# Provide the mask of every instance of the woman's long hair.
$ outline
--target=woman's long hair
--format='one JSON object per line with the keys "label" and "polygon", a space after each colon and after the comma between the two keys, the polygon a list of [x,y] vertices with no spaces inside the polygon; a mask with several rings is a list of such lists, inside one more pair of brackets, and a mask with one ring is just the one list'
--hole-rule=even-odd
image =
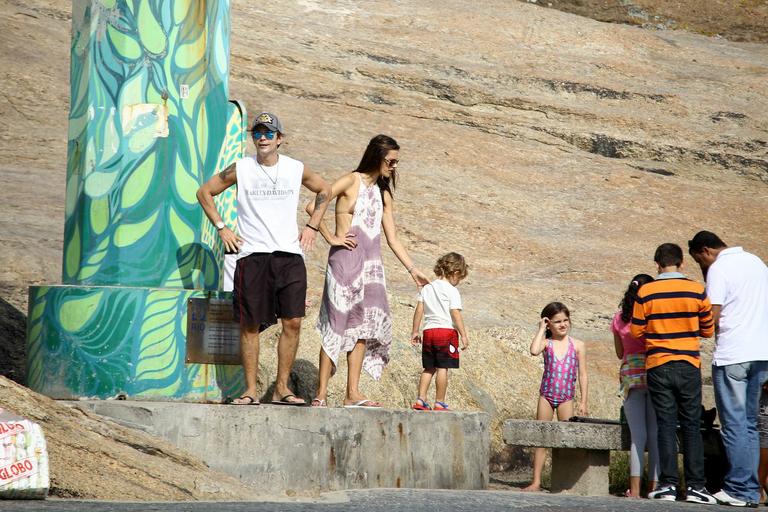
{"label": "woman's long hair", "polygon": [[[380,134],[371,139],[364,153],[358,166],[354,172],[368,173],[380,169],[381,164],[390,150],[398,150],[401,148],[394,139],[386,135]],[[392,168],[391,177],[387,178],[380,175],[377,180],[377,184],[382,194],[387,190],[392,196],[396,185],[397,176],[397,172],[396,168]]]}
{"label": "woman's long hair", "polygon": [[638,274],[632,278],[632,280],[629,285],[619,306],[621,310],[621,319],[625,322],[629,322],[632,317],[632,313],[635,302],[637,298],[637,294],[641,286],[654,280],[652,276],[645,274]]}

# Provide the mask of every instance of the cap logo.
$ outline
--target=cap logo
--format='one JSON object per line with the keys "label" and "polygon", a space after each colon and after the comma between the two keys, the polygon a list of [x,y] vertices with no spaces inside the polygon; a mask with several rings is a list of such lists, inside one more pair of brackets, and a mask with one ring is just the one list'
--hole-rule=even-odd
{"label": "cap logo", "polygon": [[272,117],[268,114],[266,113],[262,113],[264,114],[259,115],[257,119],[258,123],[268,123],[272,124],[274,122]]}

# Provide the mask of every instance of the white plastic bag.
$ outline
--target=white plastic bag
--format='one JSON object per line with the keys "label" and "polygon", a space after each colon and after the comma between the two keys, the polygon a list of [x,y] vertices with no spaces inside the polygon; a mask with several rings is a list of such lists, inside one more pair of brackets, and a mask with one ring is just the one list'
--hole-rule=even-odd
{"label": "white plastic bag", "polygon": [[49,487],[49,475],[48,454],[45,440],[42,430],[38,424],[15,415],[0,408],[0,498],[15,499],[43,499],[47,496]]}

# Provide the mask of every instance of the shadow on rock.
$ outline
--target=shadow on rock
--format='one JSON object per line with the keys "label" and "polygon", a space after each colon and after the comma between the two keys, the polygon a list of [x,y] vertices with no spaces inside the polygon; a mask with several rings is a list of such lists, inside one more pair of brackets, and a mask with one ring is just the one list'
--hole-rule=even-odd
{"label": "shadow on rock", "polygon": [[[289,380],[289,386],[297,397],[302,397],[308,404],[315,395],[319,374],[319,370],[315,364],[305,359],[297,359],[294,363]],[[276,384],[273,380],[260,399],[264,403],[271,403]]]}
{"label": "shadow on rock", "polygon": [[0,298],[0,374],[24,386],[26,379],[25,363],[26,355],[26,316],[4,299]]}

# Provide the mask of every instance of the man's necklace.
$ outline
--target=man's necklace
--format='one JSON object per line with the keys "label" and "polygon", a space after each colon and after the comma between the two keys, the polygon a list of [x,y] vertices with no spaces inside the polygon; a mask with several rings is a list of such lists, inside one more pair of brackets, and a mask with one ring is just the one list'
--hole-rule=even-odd
{"label": "man's necklace", "polygon": [[272,190],[275,190],[277,185],[279,170],[279,159],[276,165],[276,168],[275,177],[273,180],[272,178],[263,166],[257,161],[257,164],[259,167],[267,177],[272,184],[273,185]]}

